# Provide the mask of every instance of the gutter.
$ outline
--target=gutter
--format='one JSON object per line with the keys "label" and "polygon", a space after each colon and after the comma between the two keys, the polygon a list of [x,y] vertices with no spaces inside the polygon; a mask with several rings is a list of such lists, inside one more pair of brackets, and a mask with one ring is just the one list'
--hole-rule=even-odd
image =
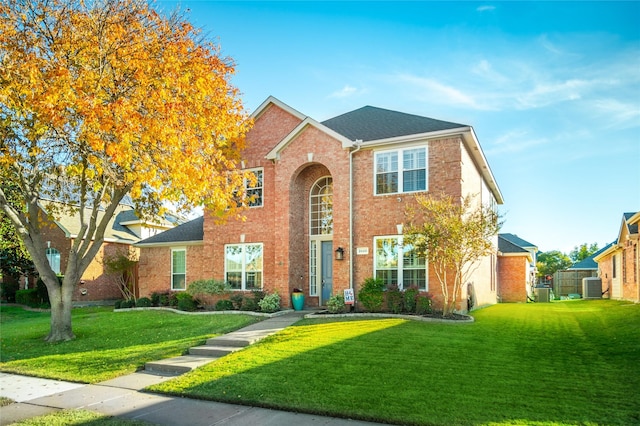
{"label": "gutter", "polygon": [[353,180],[353,155],[361,149],[362,140],[357,139],[354,143],[356,149],[349,152],[349,187],[349,245],[350,243],[349,252],[349,288],[354,290],[353,280],[354,270],[353,272],[354,264],[354,248],[353,225]]}

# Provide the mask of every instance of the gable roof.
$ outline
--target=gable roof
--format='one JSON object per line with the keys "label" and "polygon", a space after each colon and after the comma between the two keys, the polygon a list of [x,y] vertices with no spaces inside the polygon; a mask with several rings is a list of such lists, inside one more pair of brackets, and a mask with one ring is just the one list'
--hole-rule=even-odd
{"label": "gable roof", "polygon": [[602,248],[597,251],[590,256],[586,258],[581,261],[574,264],[567,270],[594,270],[598,269],[598,265],[594,258],[596,258],[616,244],[617,243],[613,242],[606,245]]}
{"label": "gable roof", "polygon": [[370,141],[417,134],[421,134],[463,128],[469,126],[390,110],[370,106],[366,106],[324,121],[321,124],[352,140]]}
{"label": "gable roof", "polygon": [[502,237],[502,235],[498,235],[498,251],[504,254],[517,254],[528,255],[531,253],[525,249]]}
{"label": "gable roof", "polygon": [[180,244],[185,245],[191,245],[202,244],[204,237],[203,227],[204,221],[204,215],[173,228],[141,241],[135,244],[136,247],[166,246],[171,245],[176,245]]}
{"label": "gable roof", "polygon": [[300,124],[276,145],[265,157],[270,160],[278,160],[281,151],[303,131],[310,126],[316,128],[334,138],[342,144],[342,148],[348,150],[358,150],[365,145],[370,148],[397,143],[421,141],[455,135],[461,138],[475,164],[498,204],[504,204],[504,199],[478,141],[474,131],[471,126],[424,117],[370,106],[366,106],[324,121],[320,123],[290,107],[272,96],[270,96],[251,114],[255,121],[271,106],[276,106],[283,109],[301,120]]}
{"label": "gable roof", "polygon": [[535,249],[536,252],[538,250],[537,246],[519,237],[515,234],[507,233],[500,233],[499,236],[512,243],[520,247],[525,248],[531,248]]}

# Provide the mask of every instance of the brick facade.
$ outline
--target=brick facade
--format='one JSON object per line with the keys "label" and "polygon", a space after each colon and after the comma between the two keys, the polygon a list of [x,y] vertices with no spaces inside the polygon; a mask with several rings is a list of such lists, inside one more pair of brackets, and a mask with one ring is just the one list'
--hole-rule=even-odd
{"label": "brick facade", "polygon": [[529,261],[526,254],[519,256],[500,256],[498,264],[499,300],[502,302],[527,302],[527,289],[526,289]]}
{"label": "brick facade", "polygon": [[[225,248],[226,244],[263,243],[263,287],[266,292],[279,292],[283,306],[290,306],[289,295],[294,288],[301,288],[306,294],[305,304],[310,307],[325,304],[319,287],[317,295],[310,295],[311,257],[311,240],[332,242],[332,294],[354,287],[356,294],[364,280],[374,275],[374,237],[399,235],[397,225],[405,222],[406,207],[415,203],[413,193],[374,195],[374,154],[376,150],[395,149],[398,145],[346,147],[344,139],[286,106],[275,102],[258,111],[254,126],[247,136],[247,148],[243,154],[244,169],[263,168],[263,205],[246,210],[244,221],[231,219],[220,225],[205,212],[202,249],[197,256],[189,253],[187,257],[187,282],[202,278],[225,279]],[[468,152],[461,134],[450,135],[413,141],[411,146],[428,147],[428,191],[460,197],[468,192],[480,193],[482,174]],[[139,272],[141,295],[149,295],[154,291],[167,291],[170,287],[170,246],[142,248]],[[332,207],[333,235],[313,236],[310,231],[310,193],[314,184],[323,177],[331,177],[333,185]],[[474,293],[480,306],[496,302],[495,255],[484,260],[474,276]],[[441,301],[440,286],[433,272],[428,270],[428,290],[438,305]],[[344,250],[344,260],[336,260],[333,252],[340,247]],[[466,302],[460,304],[460,309],[466,309]]]}

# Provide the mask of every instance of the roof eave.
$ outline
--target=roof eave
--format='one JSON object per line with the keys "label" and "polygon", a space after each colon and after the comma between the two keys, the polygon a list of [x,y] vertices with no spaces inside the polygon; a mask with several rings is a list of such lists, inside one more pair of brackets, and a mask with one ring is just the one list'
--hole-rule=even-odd
{"label": "roof eave", "polygon": [[203,245],[203,240],[193,240],[191,241],[175,241],[151,243],[136,243],[132,245],[135,247],[143,248],[162,247],[167,247],[188,246],[192,246]]}
{"label": "roof eave", "polygon": [[379,147],[401,143],[408,143],[429,140],[440,139],[444,137],[461,136],[481,174],[484,178],[492,192],[498,204],[504,204],[504,199],[502,194],[495,179],[473,129],[470,125],[457,128],[448,129],[431,132],[421,133],[376,140],[367,141],[362,144],[362,148],[370,148]]}
{"label": "roof eave", "polygon": [[355,142],[350,140],[342,135],[325,126],[309,117],[305,117],[303,121],[297,126],[284,138],[266,155],[266,159],[271,160],[278,160],[281,151],[287,146],[309,126],[314,127],[340,142],[343,149],[351,148]]}

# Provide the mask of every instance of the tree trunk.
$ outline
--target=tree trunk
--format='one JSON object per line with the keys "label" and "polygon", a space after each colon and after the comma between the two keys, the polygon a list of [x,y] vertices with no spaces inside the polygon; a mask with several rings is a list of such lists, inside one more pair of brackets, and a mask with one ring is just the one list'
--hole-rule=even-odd
{"label": "tree trunk", "polygon": [[68,278],[66,275],[61,286],[56,277],[55,282],[47,282],[51,280],[43,278],[43,280],[47,286],[51,307],[50,333],[45,337],[45,341],[52,343],[52,342],[67,341],[75,338],[72,328],[72,321],[71,317],[72,309],[72,298],[75,280]]}

